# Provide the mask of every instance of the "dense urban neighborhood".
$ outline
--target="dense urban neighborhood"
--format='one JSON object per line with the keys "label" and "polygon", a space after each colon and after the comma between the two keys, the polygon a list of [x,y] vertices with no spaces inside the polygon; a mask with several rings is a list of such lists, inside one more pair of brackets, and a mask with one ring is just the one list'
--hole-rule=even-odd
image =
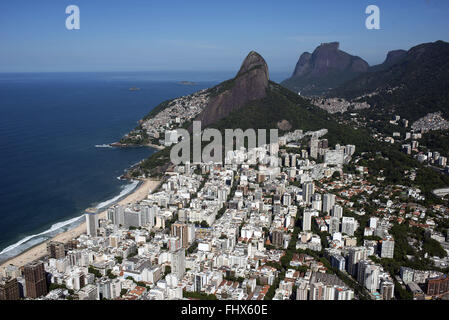
{"label": "dense urban neighborhood", "polygon": [[[167,168],[158,188],[149,191],[145,199],[136,203],[114,205],[108,209],[106,218],[101,220],[95,212],[86,212],[86,233],[66,243],[51,241],[47,243],[47,255],[22,267],[10,265],[3,269],[0,287],[0,299],[67,299],[90,300],[107,299],[146,300],[187,299],[258,300],[339,300],[446,299],[449,293],[448,265],[449,237],[447,233],[449,208],[440,204],[422,206],[425,196],[419,188],[400,185],[386,185],[382,169],[373,174],[368,166],[373,155],[366,153],[357,154],[355,145],[328,145],[327,128],[317,131],[294,130],[280,137],[277,143],[270,143],[248,151],[238,150],[226,155],[225,163],[185,163]],[[413,182],[414,172],[405,173]],[[259,159],[256,165],[250,161],[255,156]]]}

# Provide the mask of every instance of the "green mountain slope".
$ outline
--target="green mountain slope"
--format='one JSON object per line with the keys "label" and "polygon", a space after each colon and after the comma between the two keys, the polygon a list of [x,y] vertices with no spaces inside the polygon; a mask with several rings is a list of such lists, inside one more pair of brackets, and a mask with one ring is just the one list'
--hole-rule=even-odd
{"label": "green mountain slope", "polygon": [[[361,150],[365,150],[374,145],[374,142],[367,131],[352,128],[344,125],[340,125],[333,116],[309,103],[309,101],[276,83],[270,81],[266,96],[267,97],[249,102],[242,108],[229,114],[226,118],[220,120],[209,126],[220,129],[233,129],[240,128],[244,130],[249,128],[260,129],[273,129],[278,128],[277,123],[283,120],[287,120],[293,127],[289,130],[301,129],[305,131],[317,130],[325,128],[329,130],[326,137],[331,145],[336,143],[345,144],[354,144]],[[279,129],[280,136],[284,132]]]}

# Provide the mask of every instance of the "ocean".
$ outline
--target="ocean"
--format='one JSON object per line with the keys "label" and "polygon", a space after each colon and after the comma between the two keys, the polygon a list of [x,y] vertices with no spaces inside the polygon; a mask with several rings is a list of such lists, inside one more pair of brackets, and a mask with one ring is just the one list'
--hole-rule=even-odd
{"label": "ocean", "polygon": [[[0,262],[5,260],[82,222],[84,209],[91,207],[105,207],[134,190],[138,186],[138,181],[122,181],[117,178],[129,167],[152,154],[155,150],[147,147],[131,148],[113,148],[102,146],[118,140],[137,125],[137,121],[162,101],[185,95],[213,85],[226,78],[222,75],[215,78],[208,74],[123,72],[119,73],[46,73],[0,74]],[[199,81],[194,85],[184,85],[177,83],[182,80]],[[129,91],[130,87],[139,87],[140,91]]]}
{"label": "ocean", "polygon": [[[138,181],[125,181],[117,179],[127,168],[148,157],[157,150],[145,147],[133,148],[111,148],[104,145],[115,142],[136,126],[138,121],[162,101],[189,94],[214,85],[234,76],[234,72],[107,72],[103,73],[20,73],[12,74],[0,73],[0,263],[82,222],[84,210],[89,207],[105,208],[133,191],[138,185]],[[288,77],[288,73],[271,73],[271,78],[278,82]],[[179,81],[194,81],[195,85],[182,85]],[[131,86],[142,90],[130,91]]]}

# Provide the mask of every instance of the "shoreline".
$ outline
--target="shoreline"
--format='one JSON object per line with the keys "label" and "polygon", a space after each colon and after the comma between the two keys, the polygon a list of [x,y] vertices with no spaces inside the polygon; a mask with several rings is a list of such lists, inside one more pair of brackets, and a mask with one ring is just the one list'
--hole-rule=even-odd
{"label": "shoreline", "polygon": [[[73,228],[58,234],[51,238],[30,248],[15,256],[1,263],[0,268],[4,268],[11,264],[20,268],[21,267],[28,263],[41,258],[47,255],[47,242],[52,241],[56,241],[66,243],[82,234],[86,233],[86,222],[84,221]],[[162,181],[154,178],[150,178],[141,180],[143,183],[122,199],[114,203],[112,203],[106,207],[98,211],[99,219],[105,219],[107,216],[107,211],[109,207],[115,204],[120,204],[124,205],[138,202],[146,198],[150,192],[152,192],[159,186]]]}
{"label": "shoreline", "polygon": [[165,149],[165,146],[149,143],[145,144],[123,144],[119,142],[114,142],[107,145],[111,147],[126,148],[131,148],[136,147],[134,148],[141,147],[149,147],[160,151],[161,150]]}
{"label": "shoreline", "polygon": [[164,150],[165,148],[164,146],[152,144],[150,143],[149,142],[146,146],[159,150]]}

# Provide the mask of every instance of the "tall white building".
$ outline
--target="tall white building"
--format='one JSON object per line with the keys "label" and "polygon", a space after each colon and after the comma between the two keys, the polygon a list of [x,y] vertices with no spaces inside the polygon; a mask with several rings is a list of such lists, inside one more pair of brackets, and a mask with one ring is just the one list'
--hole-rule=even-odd
{"label": "tall white building", "polygon": [[291,205],[292,198],[290,194],[288,193],[284,193],[283,198],[283,204],[284,206],[288,206]]}
{"label": "tall white building", "polygon": [[339,232],[340,226],[340,219],[336,217],[332,217],[330,218],[329,227],[329,232],[332,236],[335,233]]}
{"label": "tall white building", "polygon": [[178,279],[182,279],[184,275],[186,267],[185,266],[185,250],[184,248],[180,248],[179,250],[170,253],[171,255],[171,272],[177,275]]}
{"label": "tall white building", "polygon": [[379,267],[371,262],[372,261],[363,260],[358,263],[358,275],[357,279],[359,283],[366,287],[372,294],[377,291],[379,287],[379,271],[380,271]]}
{"label": "tall white building", "polygon": [[310,141],[310,157],[315,158],[315,160],[318,156],[319,143],[319,139],[312,137]]}
{"label": "tall white building", "polygon": [[354,235],[355,227],[355,219],[352,217],[343,217],[342,220],[342,233],[344,233],[350,236],[352,236]]}
{"label": "tall white building", "polygon": [[97,235],[97,229],[99,226],[98,220],[98,216],[96,213],[90,212],[86,212],[85,214],[87,231],[87,235],[91,237],[96,237]]}
{"label": "tall white building", "polygon": [[405,284],[407,284],[411,282],[413,282],[414,274],[414,270],[408,267],[401,266],[400,270],[400,274],[401,278]]}
{"label": "tall white building", "polygon": [[330,212],[332,208],[335,204],[335,195],[333,194],[324,194],[322,201],[322,209],[323,213],[330,213]]}
{"label": "tall white building", "polygon": [[333,217],[337,217],[337,218],[341,219],[343,215],[343,208],[339,205],[337,204],[333,206],[331,212],[332,210],[331,214]]}
{"label": "tall white building", "polygon": [[359,261],[367,259],[366,258],[366,248],[364,247],[352,247],[349,249],[348,260],[347,269],[350,274],[354,276],[358,275],[357,274],[357,268]]}
{"label": "tall white building", "polygon": [[311,229],[311,220],[313,213],[313,211],[311,210],[304,209],[303,216],[303,231],[310,231]]}
{"label": "tall white building", "polygon": [[394,249],[395,243],[394,239],[390,238],[388,239],[383,239],[381,243],[381,258],[391,258],[391,260],[394,256]]}
{"label": "tall white building", "polygon": [[314,193],[312,197],[312,208],[316,210],[321,211],[322,207],[322,203],[321,194],[317,193]]}
{"label": "tall white building", "polygon": [[314,192],[314,183],[312,182],[305,182],[303,185],[302,190],[303,200],[306,204],[310,204],[311,202],[311,198]]}
{"label": "tall white building", "polygon": [[328,164],[340,166],[343,165],[344,161],[344,150],[340,149],[341,150],[327,150],[325,153],[324,158],[324,162]]}
{"label": "tall white building", "polygon": [[376,229],[377,227],[378,222],[378,218],[376,217],[370,217],[369,222],[369,227],[372,229]]}

